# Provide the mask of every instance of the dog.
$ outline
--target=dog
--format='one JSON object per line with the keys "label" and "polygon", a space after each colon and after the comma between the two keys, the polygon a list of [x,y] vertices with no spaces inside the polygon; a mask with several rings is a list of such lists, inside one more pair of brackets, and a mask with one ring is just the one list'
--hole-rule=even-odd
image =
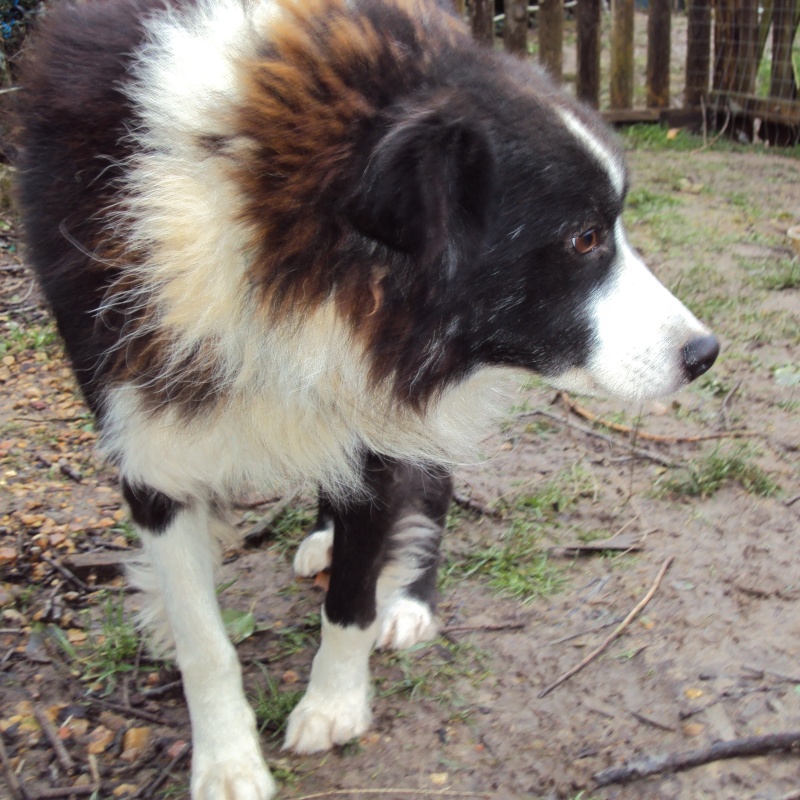
{"label": "dog", "polygon": [[569,391],[642,399],[675,391],[706,371],[717,357],[719,342],[651,275],[629,244],[620,218],[629,181],[620,146],[596,115],[553,86],[536,67],[477,45],[443,0],[67,0],[48,9],[22,70],[17,112],[18,199],[30,262],[48,299],[86,401],[97,419],[102,450],[120,472],[121,489],[144,549],[131,578],[148,593],[147,615],[156,646],[174,648],[194,729],[191,793],[194,800],[265,800],[275,792],[215,596],[214,573],[227,504],[246,486],[279,491],[299,483],[321,491],[317,525],[294,559],[301,575],[331,566],[320,641],[306,693],[290,716],[285,744],[299,753],[323,750],[362,734],[370,724],[369,656],[373,646],[404,647],[432,636],[437,549],[456,465],[475,458],[478,442],[505,400],[499,388],[507,374],[528,370]]}

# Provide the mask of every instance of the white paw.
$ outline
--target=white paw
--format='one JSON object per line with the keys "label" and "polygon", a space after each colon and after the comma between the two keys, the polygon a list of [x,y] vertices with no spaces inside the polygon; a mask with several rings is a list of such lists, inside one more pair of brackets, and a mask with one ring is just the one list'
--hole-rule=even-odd
{"label": "white paw", "polygon": [[276,794],[276,786],[268,769],[258,753],[217,753],[214,758],[195,753],[193,759],[191,785],[191,800],[269,800]]}
{"label": "white paw", "polygon": [[367,693],[357,691],[341,693],[332,698],[322,696],[309,690],[291,714],[288,723],[284,749],[290,749],[299,754],[303,754],[326,750],[337,744],[343,744],[364,733],[370,727],[372,715]]}
{"label": "white paw", "polygon": [[437,634],[437,625],[428,605],[418,600],[401,595],[392,600],[383,612],[377,642],[377,648],[398,650],[407,648],[421,642],[432,640]]}
{"label": "white paw", "polygon": [[293,565],[296,576],[305,577],[313,576],[330,567],[334,534],[332,525],[322,530],[317,531],[307,536],[299,546],[294,558]]}

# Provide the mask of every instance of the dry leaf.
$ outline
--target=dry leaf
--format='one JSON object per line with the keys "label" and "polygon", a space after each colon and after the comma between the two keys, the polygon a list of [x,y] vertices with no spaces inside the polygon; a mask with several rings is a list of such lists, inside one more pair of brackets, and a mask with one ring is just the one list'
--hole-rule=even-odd
{"label": "dry leaf", "polygon": [[87,747],[88,754],[97,755],[103,753],[113,741],[115,736],[114,732],[110,730],[103,725],[99,725],[89,736],[89,743]]}

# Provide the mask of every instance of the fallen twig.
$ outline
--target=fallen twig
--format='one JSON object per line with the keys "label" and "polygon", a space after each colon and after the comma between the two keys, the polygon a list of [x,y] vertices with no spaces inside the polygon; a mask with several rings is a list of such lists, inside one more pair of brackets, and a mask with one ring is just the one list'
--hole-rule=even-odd
{"label": "fallen twig", "polygon": [[245,534],[243,538],[245,544],[250,547],[254,547],[258,546],[271,530],[274,524],[278,519],[297,498],[298,493],[292,493],[275,504],[269,513],[251,527]]}
{"label": "fallen twig", "polygon": [[9,788],[15,800],[29,800],[29,795],[17,776],[12,767],[5,746],[2,730],[0,730],[0,758]]}
{"label": "fallen twig", "polygon": [[152,723],[169,727],[175,727],[176,723],[170,720],[155,714],[133,707],[128,707],[90,695],[90,701],[106,707],[123,715],[129,715]]}
{"label": "fallen twig", "polygon": [[161,697],[175,690],[180,690],[182,686],[182,680],[178,680],[170,682],[159,687],[149,689],[141,691],[140,694],[147,699],[152,699]]}
{"label": "fallen twig", "polygon": [[502,517],[502,510],[494,508],[457,492],[453,492],[453,499],[455,504],[465,509],[483,516],[488,516],[496,518]]}
{"label": "fallen twig", "polygon": [[72,775],[75,770],[75,763],[65,747],[63,742],[59,737],[55,729],[41,706],[34,703],[32,706],[34,714],[45,736],[49,742],[63,771],[68,775]]}
{"label": "fallen twig", "polygon": [[596,648],[580,662],[549,685],[538,694],[538,698],[543,698],[553,690],[579,672],[606,649],[610,643],[616,639],[630,624],[633,620],[651,600],[662,580],[674,557],[670,556],[663,563],[649,591],[612,633]]}
{"label": "fallen twig", "polygon": [[780,680],[781,681],[796,684],[800,684],[800,676],[786,674],[766,668],[742,664],[742,668],[747,671],[754,673],[756,677],[762,678],[767,675],[771,676]]}
{"label": "fallen twig", "polygon": [[674,732],[677,730],[675,727],[661,721],[643,713],[629,708],[629,713],[635,718],[641,722],[662,730],[670,732]]}
{"label": "fallen twig", "polygon": [[623,617],[617,617],[613,619],[591,628],[580,631],[563,637],[559,639],[544,643],[544,646],[552,646],[568,642],[575,639],[588,634],[593,633],[619,623],[622,621]]}
{"label": "fallen twig", "polygon": [[716,761],[725,759],[766,755],[770,753],[793,750],[800,747],[800,732],[787,732],[718,742],[708,747],[675,754],[648,756],[620,767],[614,767],[598,772],[593,776],[598,786],[625,783],[658,774],[670,773],[689,769]]}
{"label": "fallen twig", "polygon": [[134,798],[152,798],[161,786],[170,776],[171,772],[191,751],[191,746],[187,741],[171,760],[165,769],[164,769],[155,777],[151,783],[144,786],[134,795]]}
{"label": "fallen twig", "polygon": [[491,632],[495,631],[518,630],[526,628],[526,623],[522,622],[511,622],[509,623],[500,623],[476,625],[469,625],[449,626],[441,629],[440,634],[445,635],[455,632],[482,631]]}
{"label": "fallen twig", "polygon": [[56,560],[51,558],[42,552],[40,558],[63,575],[68,580],[83,591],[90,591],[90,587],[67,568]]}
{"label": "fallen twig", "polygon": [[296,800],[321,800],[321,798],[336,797],[401,795],[417,797],[442,797],[461,798],[465,797],[476,798],[492,798],[492,794],[477,792],[464,792],[452,790],[429,790],[398,788],[378,788],[374,789],[357,789],[333,790],[306,795],[296,798]]}
{"label": "fallen twig", "polygon": [[731,426],[727,411],[728,404],[732,398],[738,391],[742,382],[741,380],[734,385],[732,389],[728,391],[723,400],[720,409],[720,416],[725,430],[729,431]]}
{"label": "fallen twig", "polygon": [[[579,431],[585,434],[602,440],[614,446],[620,446],[619,440],[594,429],[577,423],[567,417],[542,409],[534,410],[517,413],[517,419],[532,416],[543,416]],[[629,444],[626,448],[630,454],[646,459],[667,467],[673,467],[677,466],[675,462],[658,454]]]}
{"label": "fallen twig", "polygon": [[72,480],[77,483],[82,483],[82,477],[79,471],[75,469],[72,465],[65,461],[60,461],[58,465],[61,473]]}
{"label": "fallen twig", "polygon": [[78,796],[89,796],[99,792],[100,787],[96,785],[82,785],[78,786],[68,786],[38,789],[32,796],[32,800],[49,800],[58,798]]}
{"label": "fallen twig", "polygon": [[729,431],[680,437],[649,433],[640,429],[605,420],[572,400],[569,396],[562,392],[560,396],[567,407],[574,413],[587,420],[610,430],[635,436],[639,439],[661,443],[677,444],[686,443],[691,443],[728,438],[742,438],[756,436],[756,432],[748,431]]}
{"label": "fallen twig", "polygon": [[800,501],[800,494],[799,494],[785,500],[784,501],[784,505],[788,507],[792,506],[796,502]]}

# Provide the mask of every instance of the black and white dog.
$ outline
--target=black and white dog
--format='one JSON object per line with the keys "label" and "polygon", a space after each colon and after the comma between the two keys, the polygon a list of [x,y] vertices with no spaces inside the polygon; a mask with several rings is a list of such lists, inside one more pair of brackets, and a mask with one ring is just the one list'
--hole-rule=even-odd
{"label": "black and white dog", "polygon": [[319,751],[363,733],[370,723],[369,653],[376,643],[397,648],[429,637],[436,548],[450,494],[450,469],[475,455],[476,444],[505,398],[495,388],[508,370],[531,370],[570,390],[639,398],[673,392],[707,370],[719,351],[715,338],[650,274],[628,244],[620,219],[628,183],[622,153],[596,116],[554,88],[534,67],[476,46],[459,20],[438,0],[92,0],[52,5],[30,50],[18,106],[19,198],[32,263],[57,319],[78,379],[100,426],[103,450],[117,467],[146,560],[133,577],[152,596],[148,611],[159,644],[175,647],[193,725],[192,797],[196,800],[263,800],[273,794],[234,650],[225,633],[215,597],[214,573],[225,506],[242,487],[281,490],[300,481],[321,487],[318,529],[301,547],[294,565],[304,575],[331,565],[319,648],[306,693],[288,722],[287,746],[299,752]]}

